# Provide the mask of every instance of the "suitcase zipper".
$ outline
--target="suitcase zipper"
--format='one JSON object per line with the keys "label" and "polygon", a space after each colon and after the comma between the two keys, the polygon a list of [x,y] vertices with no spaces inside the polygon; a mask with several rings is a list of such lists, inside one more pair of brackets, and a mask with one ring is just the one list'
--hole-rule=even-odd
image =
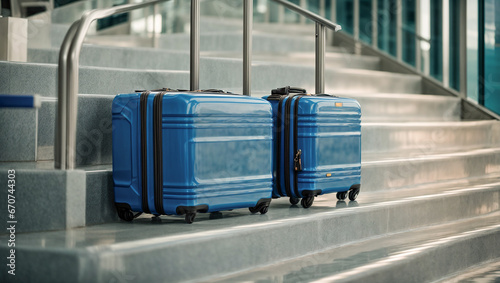
{"label": "suitcase zipper", "polygon": [[165,214],[163,203],[163,163],[162,140],[162,107],[163,97],[166,92],[162,92],[154,97],[153,104],[153,129],[154,151],[153,155],[154,159],[154,197],[155,209],[157,213],[161,214]]}
{"label": "suitcase zipper", "polygon": [[285,152],[284,161],[285,188],[287,196],[292,196],[291,188],[290,164],[290,124],[291,120],[290,117],[291,107],[293,99],[296,95],[289,95],[285,105],[284,126],[285,124],[284,135],[285,140],[284,143],[284,154]]}
{"label": "suitcase zipper", "polygon": [[303,170],[302,169],[302,165],[301,156],[302,152],[301,149],[298,149],[298,117],[299,103],[300,99],[304,96],[300,95],[295,101],[294,114],[294,151],[295,155],[294,164],[295,169],[294,174],[294,191],[297,198],[301,197],[298,186],[298,172]]}
{"label": "suitcase zipper", "polygon": [[277,121],[277,130],[276,134],[277,138],[276,147],[276,157],[275,159],[277,164],[276,165],[276,180],[275,185],[276,183],[278,193],[282,196],[286,196],[282,189],[281,184],[281,162],[280,157],[281,159],[282,133],[282,124],[283,120],[281,114],[282,116],[282,111],[283,101],[285,100],[286,96],[281,96],[279,100],[278,106]]}
{"label": "suitcase zipper", "polygon": [[147,102],[150,92],[146,91],[141,93],[140,100],[140,105],[141,131],[140,129],[141,135],[141,175],[142,183],[141,181],[142,191],[142,211],[146,213],[150,213],[148,201],[147,174],[147,128]]}

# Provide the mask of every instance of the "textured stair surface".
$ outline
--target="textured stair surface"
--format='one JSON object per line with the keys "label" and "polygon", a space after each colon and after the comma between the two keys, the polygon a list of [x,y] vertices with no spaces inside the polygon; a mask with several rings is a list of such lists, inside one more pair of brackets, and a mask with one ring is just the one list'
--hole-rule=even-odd
{"label": "textured stair surface", "polygon": [[[17,234],[16,255],[23,258],[39,258],[39,264],[20,261],[17,269],[25,271],[19,274],[18,280],[31,281],[43,275],[46,282],[54,282],[62,276],[65,280],[87,282],[107,282],[118,276],[129,276],[148,281],[167,277],[173,282],[198,279],[276,263],[280,261],[322,251],[329,247],[337,247],[358,241],[473,217],[492,215],[493,219],[497,220],[500,207],[500,183],[489,183],[495,179],[472,182],[456,182],[388,193],[362,193],[358,201],[349,203],[337,202],[332,195],[318,197],[313,206],[307,210],[289,204],[287,199],[274,200],[267,215],[252,215],[245,209],[224,212],[221,219],[210,219],[208,214],[199,214],[197,221],[192,225],[185,224],[182,217],[161,217],[161,221],[143,215],[132,223],[120,222],[75,229],[67,231]],[[7,235],[2,235],[0,251],[6,252]],[[166,260],[168,264],[156,269],[145,268]]]}
{"label": "textured stair surface", "polygon": [[[325,59],[326,93],[358,99],[362,109],[362,187],[357,201],[337,201],[335,194],[318,196],[309,210],[290,204],[287,198],[273,199],[268,213],[252,215],[246,208],[216,214],[199,214],[192,225],[185,224],[183,216],[161,216],[141,215],[130,224],[118,219],[113,202],[111,104],[115,95],[141,89],[189,88],[189,34],[180,32],[160,35],[155,39],[147,35],[105,35],[90,31],[80,57],[76,161],[78,170],[66,171],[54,170],[54,130],[57,108],[57,67],[59,48],[70,23],[95,3],[83,1],[45,15],[30,18],[28,63],[0,62],[0,94],[42,94],[42,107],[38,109],[1,109],[0,117],[0,172],[16,169],[16,278],[8,277],[6,264],[1,267],[0,282],[199,282],[445,282],[490,280],[499,277],[500,241],[500,121],[461,121],[462,103],[460,98],[424,94],[419,76],[380,71],[380,58],[353,54],[353,46],[328,47]],[[253,34],[252,96],[261,97],[269,94],[271,89],[287,85],[302,87],[314,92],[314,25],[261,23],[255,22]],[[210,16],[201,19],[200,88],[218,88],[238,93],[242,92],[242,8],[227,1],[202,1],[202,11]],[[8,230],[0,232],[0,254],[7,255]],[[171,14],[182,24],[190,17],[181,15],[182,7]],[[0,183],[7,184],[7,174],[0,173]],[[0,201],[0,211],[7,211],[7,201]],[[1,190],[0,200],[6,200],[7,190]]]}

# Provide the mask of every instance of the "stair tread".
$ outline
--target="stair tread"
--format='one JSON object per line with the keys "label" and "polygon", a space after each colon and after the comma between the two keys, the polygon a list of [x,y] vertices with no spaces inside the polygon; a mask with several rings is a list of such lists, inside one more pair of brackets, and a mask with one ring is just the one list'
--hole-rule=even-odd
{"label": "stair tread", "polygon": [[[185,224],[183,218],[174,216],[161,216],[161,222],[155,223],[151,221],[151,215],[141,215],[131,223],[121,221],[117,222],[79,228],[73,228],[71,233],[64,231],[54,231],[31,233],[23,233],[18,235],[22,240],[22,244],[28,246],[37,246],[43,244],[47,248],[65,248],[69,250],[85,249],[91,246],[123,245],[125,249],[127,243],[136,241],[140,244],[168,243],[192,239],[227,235],[227,233],[234,233],[238,234],[242,231],[265,227],[272,227],[280,223],[299,221],[306,221],[310,218],[327,217],[337,213],[356,214],[359,209],[368,210],[374,207],[382,207],[404,202],[410,202],[414,199],[429,199],[452,194],[458,194],[463,191],[478,190],[487,187],[500,187],[497,176],[473,180],[456,180],[439,184],[430,184],[419,186],[418,188],[384,192],[362,192],[357,199],[357,203],[353,203],[356,207],[349,209],[336,208],[337,204],[335,194],[322,195],[316,199],[312,207],[306,210],[295,206],[290,206],[287,197],[273,200],[269,212],[265,215],[250,215],[246,208],[223,212],[223,220],[209,220],[209,213],[199,213],[193,226]],[[74,238],[78,243],[70,247],[66,241],[51,241],[43,243],[39,237],[49,239]],[[110,166],[90,166],[84,169],[89,172],[98,171],[111,171]],[[135,233],[147,227],[149,228],[143,233]],[[109,237],[109,242],[104,243],[100,240]]]}
{"label": "stair tread", "polygon": [[219,277],[204,282],[243,282],[248,280],[262,282],[275,282],[276,278],[281,278],[287,282],[341,282],[358,281],[360,277],[365,278],[371,273],[383,272],[389,266],[404,262],[410,259],[454,242],[472,238],[481,233],[495,233],[500,236],[499,211],[487,215],[440,225],[436,225],[361,241],[342,246],[268,266],[251,270],[240,274]]}

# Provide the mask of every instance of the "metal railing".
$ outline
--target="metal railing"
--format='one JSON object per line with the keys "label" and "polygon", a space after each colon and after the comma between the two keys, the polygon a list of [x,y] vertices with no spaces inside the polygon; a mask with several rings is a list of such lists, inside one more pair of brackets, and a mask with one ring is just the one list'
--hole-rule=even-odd
{"label": "metal railing", "polygon": [[315,37],[315,90],[316,94],[324,93],[325,91],[324,68],[325,70],[324,62],[325,54],[326,32],[326,28],[329,28],[335,32],[341,30],[341,26],[305,9],[286,0],[271,0],[285,7],[296,12],[301,15],[315,22],[316,26]]}
{"label": "metal railing", "polygon": [[78,101],[79,79],[79,59],[82,46],[88,30],[92,22],[96,20],[150,6],[156,5],[170,0],[156,0],[154,1],[135,4],[127,4],[105,9],[98,9],[89,11],[84,14],[80,20],[74,22],[71,26],[64,39],[60,49],[58,72],[58,115],[56,121],[56,130],[54,150],[55,164],[55,168],[60,169],[74,169],[76,164],[76,134]]}
{"label": "metal railing", "polygon": [[[58,116],[56,122],[56,132],[54,149],[55,161],[55,168],[73,170],[76,165],[76,138],[79,80],[79,57],[86,34],[93,21],[111,16],[154,5],[156,11],[156,5],[170,0],[158,0],[135,4],[128,4],[105,9],[92,10],[85,13],[80,20],[73,23],[66,35],[60,48],[58,72]],[[325,86],[324,73],[324,64],[326,33],[326,27],[336,31],[340,30],[341,26],[287,1],[281,0],[272,0],[302,15],[316,23],[316,93],[324,93]],[[199,90],[200,28],[200,0],[191,0],[190,62],[190,90]],[[251,36],[253,20],[253,0],[244,0],[243,61],[243,95],[250,95],[251,82],[252,40]]]}

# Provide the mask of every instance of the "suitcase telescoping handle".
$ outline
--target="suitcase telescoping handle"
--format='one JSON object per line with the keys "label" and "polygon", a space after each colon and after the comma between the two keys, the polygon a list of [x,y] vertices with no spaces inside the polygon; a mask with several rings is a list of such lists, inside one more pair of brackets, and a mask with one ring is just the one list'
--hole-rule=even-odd
{"label": "suitcase telescoping handle", "polygon": [[[195,92],[196,93],[200,92],[207,93],[219,94],[234,95],[240,95],[242,94],[237,94],[218,89],[205,89],[201,90],[191,91],[184,89],[174,89],[166,88],[163,88],[159,89],[151,90],[151,92],[186,92],[191,93]],[[144,92],[147,90],[135,90],[135,92]]]}

